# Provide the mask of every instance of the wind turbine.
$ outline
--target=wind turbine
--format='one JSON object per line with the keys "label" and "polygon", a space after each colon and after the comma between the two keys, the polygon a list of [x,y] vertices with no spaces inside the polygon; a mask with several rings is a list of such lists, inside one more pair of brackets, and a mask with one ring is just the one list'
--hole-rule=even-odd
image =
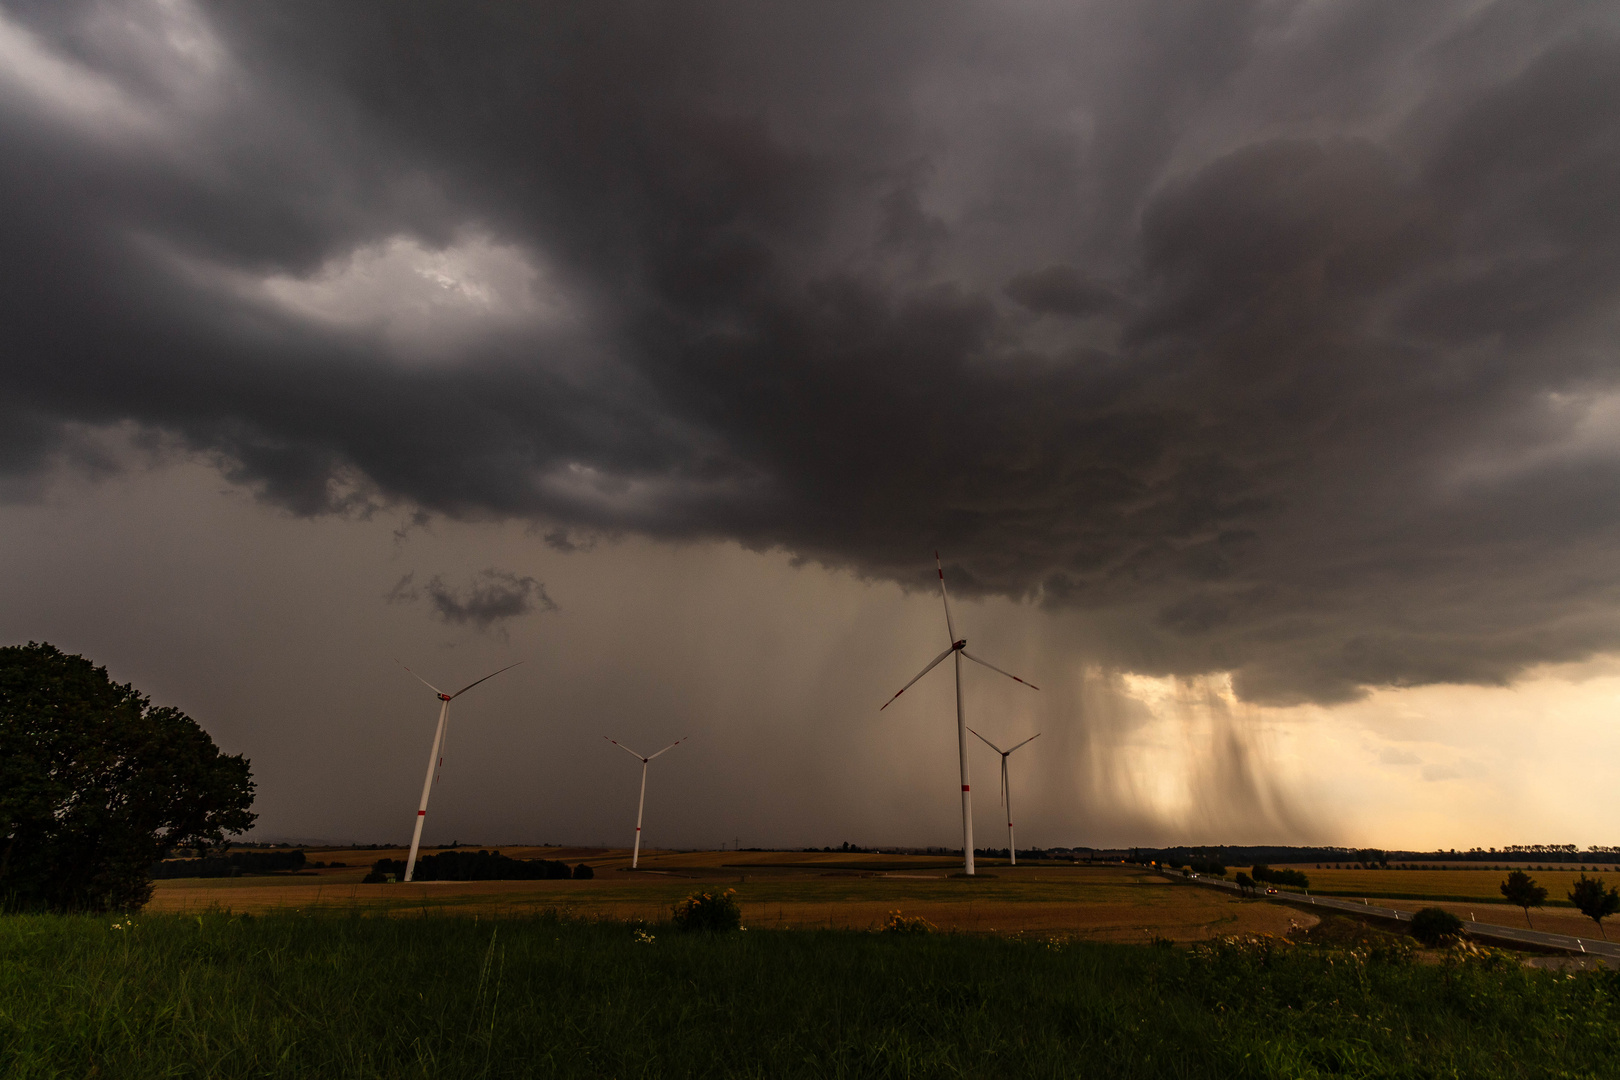
{"label": "wind turbine", "polygon": [[645,758],[618,741],[604,736],[610,743],[623,749],[642,762],[643,766],[632,862],[632,869],[637,868],[641,838],[647,770],[650,761],[685,741],[687,736]]}
{"label": "wind turbine", "polygon": [[441,708],[419,807],[417,814],[411,846],[404,877],[405,883],[412,880],[430,794],[437,769],[443,766],[441,752],[447,730],[449,703],[475,686],[523,662],[519,661],[487,675],[452,694],[446,694],[401,663],[407,672],[434,691],[441,701]]}
{"label": "wind turbine", "polygon": [[1033,689],[1038,687],[967,652],[965,639],[958,639],[955,633],[940,557],[936,551],[936,561],[950,642],[950,646],[930,663],[879,709],[884,709],[947,657],[955,656],[956,707],[958,727],[959,760],[962,801],[964,871],[969,877],[975,874],[974,864],[971,801],[965,720],[963,704],[961,658],[964,657]]}
{"label": "wind turbine", "polygon": [[1006,808],[1008,820],[1009,850],[1010,865],[1016,866],[1016,850],[1014,841],[1008,766],[1008,758],[1011,753],[1039,737],[1038,733],[1006,750],[1002,750],[975,730],[969,728],[968,730],[1001,756],[1001,788],[1002,804]]}

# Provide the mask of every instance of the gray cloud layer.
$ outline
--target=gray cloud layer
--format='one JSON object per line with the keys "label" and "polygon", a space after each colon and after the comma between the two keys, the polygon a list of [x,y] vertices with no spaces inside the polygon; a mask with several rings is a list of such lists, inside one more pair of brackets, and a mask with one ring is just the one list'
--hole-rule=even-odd
{"label": "gray cloud layer", "polygon": [[386,598],[392,603],[414,603],[426,597],[435,618],[448,625],[469,626],[486,631],[506,621],[534,613],[556,611],[559,607],[547,593],[544,584],[529,576],[521,576],[513,572],[490,568],[479,572],[463,587],[452,586],[440,575],[435,575],[421,588],[416,587],[414,571],[401,577]]}
{"label": "gray cloud layer", "polygon": [[1620,259],[1620,29],[1609,7],[1576,4],[917,6],[222,5],[200,11],[130,4],[8,4],[0,107],[0,465],[17,489],[54,461],[106,467],[85,433],[122,423],[146,441],[215,455],[226,475],[301,515],[401,504],[455,517],[543,520],[562,549],[604,532],[736,540],[919,585],[938,546],[963,590],[1030,597],[1092,613],[1099,660],[1147,671],[1231,670],[1254,700],[1342,700],[1367,685],[1506,680],[1529,664],[1619,648],[1620,389],[1613,342]]}

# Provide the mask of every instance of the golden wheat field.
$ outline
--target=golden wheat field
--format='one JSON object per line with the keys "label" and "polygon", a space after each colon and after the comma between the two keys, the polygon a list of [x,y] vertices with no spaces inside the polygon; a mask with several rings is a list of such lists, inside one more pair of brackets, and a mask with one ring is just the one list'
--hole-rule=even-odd
{"label": "golden wheat field", "polygon": [[[1290,866],[1307,874],[1312,893],[1350,899],[1366,898],[1373,904],[1410,910],[1420,906],[1438,906],[1469,919],[1500,925],[1524,927],[1528,921],[1524,910],[1505,903],[1499,888],[1510,871],[1475,869],[1386,870],[1316,869],[1312,864]],[[1548,891],[1547,906],[1529,912],[1528,924],[1540,930],[1586,937],[1607,936],[1596,924],[1573,909],[1567,902],[1567,893],[1583,872],[1578,869],[1545,871],[1519,866]],[[1585,870],[1588,877],[1603,877],[1609,885],[1620,885],[1620,873],[1608,866]]]}

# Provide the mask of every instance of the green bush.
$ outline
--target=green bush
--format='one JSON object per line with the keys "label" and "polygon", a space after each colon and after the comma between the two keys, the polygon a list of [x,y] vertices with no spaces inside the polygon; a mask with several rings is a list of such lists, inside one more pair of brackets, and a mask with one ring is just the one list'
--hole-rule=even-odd
{"label": "green bush", "polygon": [[1438,907],[1426,907],[1415,913],[1411,921],[1410,928],[1413,936],[1426,946],[1435,947],[1457,939],[1463,933],[1463,923],[1456,915]]}
{"label": "green bush", "polygon": [[912,934],[937,932],[937,927],[928,920],[920,916],[906,916],[899,909],[890,912],[879,928],[881,932]]}
{"label": "green bush", "polygon": [[1273,884],[1294,886],[1304,889],[1309,887],[1309,881],[1307,875],[1300,871],[1291,869],[1274,869],[1264,864],[1258,864],[1252,868],[1253,879],[1257,882]]}
{"label": "green bush", "polygon": [[726,932],[741,929],[741,911],[735,899],[735,889],[718,893],[705,891],[692,893],[674,906],[673,921],[678,929],[685,931]]}

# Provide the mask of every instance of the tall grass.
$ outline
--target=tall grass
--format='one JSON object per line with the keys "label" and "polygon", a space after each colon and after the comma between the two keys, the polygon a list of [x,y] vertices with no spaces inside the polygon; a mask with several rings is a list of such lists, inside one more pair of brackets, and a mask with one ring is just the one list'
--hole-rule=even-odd
{"label": "tall grass", "polygon": [[0,917],[0,1074],[9,1077],[1004,1077],[1464,1077],[1609,1076],[1620,1045],[1620,983],[1608,972],[1569,975],[1480,962],[1429,965],[1303,948],[1234,947],[1200,951],[1134,946],[1066,945],[970,936],[781,931],[710,935],[555,919],[374,918],[285,914],[271,917]]}

